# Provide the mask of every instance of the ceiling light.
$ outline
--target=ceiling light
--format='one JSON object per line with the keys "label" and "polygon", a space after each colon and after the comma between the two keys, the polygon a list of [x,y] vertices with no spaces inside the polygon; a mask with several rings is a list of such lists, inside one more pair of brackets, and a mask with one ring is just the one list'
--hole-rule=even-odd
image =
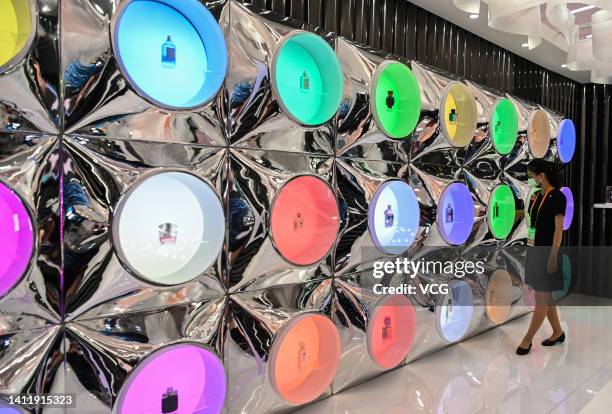
{"label": "ceiling light", "polygon": [[525,43],[521,44],[521,47],[526,48],[530,47],[529,46],[529,44],[528,43]]}
{"label": "ceiling light", "polygon": [[469,17],[469,19],[475,20],[479,18],[479,14],[470,14]]}

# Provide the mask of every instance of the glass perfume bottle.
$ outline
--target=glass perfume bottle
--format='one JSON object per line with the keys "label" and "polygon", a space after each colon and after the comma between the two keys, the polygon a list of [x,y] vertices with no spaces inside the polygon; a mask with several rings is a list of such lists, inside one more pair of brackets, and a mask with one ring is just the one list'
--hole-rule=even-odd
{"label": "glass perfume bottle", "polygon": [[454,221],[454,210],[449,202],[446,209],[446,222],[449,223],[453,223]]}
{"label": "glass perfume bottle", "polygon": [[159,231],[159,241],[161,245],[175,244],[177,239],[177,231],[178,225],[171,223],[167,222],[159,225],[158,227]]}
{"label": "glass perfume bottle", "polygon": [[497,133],[501,132],[501,121],[497,121],[496,125],[495,126],[495,132]]}
{"label": "glass perfume bottle", "polygon": [[177,411],[179,406],[178,395],[177,391],[172,388],[173,387],[168,387],[166,392],[162,395],[161,406],[161,412],[165,414],[168,413],[172,413]]}
{"label": "glass perfume bottle", "polygon": [[299,342],[298,355],[298,369],[302,370],[302,369],[306,368],[307,363],[308,359],[308,355],[305,344],[305,343],[301,341]]}
{"label": "glass perfume bottle", "polygon": [[395,103],[394,92],[392,91],[388,91],[388,94],[386,100],[386,104],[389,110],[393,109]]}
{"label": "glass perfume bottle", "polygon": [[161,56],[162,66],[168,68],[172,68],[176,67],[176,47],[172,40],[170,35],[168,35],[166,41],[162,45],[162,54]]}
{"label": "glass perfume bottle", "polygon": [[494,218],[498,218],[499,216],[499,207],[498,203],[495,203],[494,205],[493,214]]}
{"label": "glass perfume bottle", "polygon": [[310,90],[310,79],[308,74],[307,71],[304,71],[302,76],[300,78],[300,87],[302,91],[306,91]]}
{"label": "glass perfume bottle", "polygon": [[449,121],[452,123],[456,123],[457,121],[458,115],[456,109],[452,108],[450,113],[449,116]]}
{"label": "glass perfume bottle", "polygon": [[394,223],[394,213],[390,204],[389,206],[388,204],[387,208],[384,213],[385,215],[385,227],[388,228],[392,227]]}
{"label": "glass perfume bottle", "polygon": [[384,319],[384,324],[382,328],[382,339],[386,341],[391,339],[392,335],[392,321],[390,316],[386,316]]}
{"label": "glass perfume bottle", "polygon": [[453,310],[453,299],[452,297],[448,297],[446,301],[446,308],[445,317],[448,322],[451,319]]}
{"label": "glass perfume bottle", "polygon": [[299,232],[303,229],[304,225],[304,220],[301,213],[299,211],[294,218],[293,221],[293,231],[295,232]]}

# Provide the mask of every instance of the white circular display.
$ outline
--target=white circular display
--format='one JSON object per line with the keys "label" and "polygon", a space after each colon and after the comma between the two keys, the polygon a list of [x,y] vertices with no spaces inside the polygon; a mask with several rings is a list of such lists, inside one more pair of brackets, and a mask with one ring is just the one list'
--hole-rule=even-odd
{"label": "white circular display", "polygon": [[113,241],[120,258],[137,275],[151,282],[167,285],[181,284],[197,277],[206,271],[215,261],[222,247],[225,229],[223,209],[219,197],[211,187],[200,179],[190,174],[179,172],[169,172],[153,175],[143,180],[127,193],[119,204],[113,223]]}

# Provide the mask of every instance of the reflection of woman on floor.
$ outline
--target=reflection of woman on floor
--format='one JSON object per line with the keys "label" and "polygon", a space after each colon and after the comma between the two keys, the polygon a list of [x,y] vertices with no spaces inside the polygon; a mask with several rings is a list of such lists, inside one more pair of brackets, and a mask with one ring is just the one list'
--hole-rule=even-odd
{"label": "reflection of woman on floor", "polygon": [[535,159],[528,164],[528,173],[530,185],[536,190],[530,201],[528,209],[529,215],[529,246],[527,250],[526,283],[530,285],[535,292],[535,307],[529,329],[516,351],[518,355],[526,355],[531,349],[533,337],[547,317],[553,329],[551,337],[542,342],[542,346],[551,346],[564,341],[565,335],[561,327],[556,307],[552,295],[553,291],[563,289],[563,275],[558,253],[561,244],[563,233],[563,226],[566,203],[565,195],[559,190],[560,180],[555,165],[549,162],[539,159]]}

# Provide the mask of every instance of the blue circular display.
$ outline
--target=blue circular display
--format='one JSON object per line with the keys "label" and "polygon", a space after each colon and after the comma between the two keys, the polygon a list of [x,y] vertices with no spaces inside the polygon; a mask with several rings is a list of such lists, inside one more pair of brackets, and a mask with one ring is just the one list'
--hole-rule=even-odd
{"label": "blue circular display", "polygon": [[557,142],[559,158],[563,163],[567,163],[571,161],[574,155],[575,150],[576,146],[576,131],[575,126],[572,120],[568,119],[563,119],[559,125]]}
{"label": "blue circular display", "polygon": [[197,108],[210,101],[217,94],[223,83],[227,68],[227,50],[223,34],[213,15],[197,0],[133,0],[122,4],[113,21],[113,46],[116,58],[123,73],[132,87],[144,98],[159,106],[177,110]]}
{"label": "blue circular display", "polygon": [[371,236],[376,247],[384,253],[394,255],[402,254],[411,246],[415,239],[419,228],[420,218],[420,210],[416,195],[408,184],[400,180],[390,180],[381,184],[371,201],[368,214],[368,223]]}

